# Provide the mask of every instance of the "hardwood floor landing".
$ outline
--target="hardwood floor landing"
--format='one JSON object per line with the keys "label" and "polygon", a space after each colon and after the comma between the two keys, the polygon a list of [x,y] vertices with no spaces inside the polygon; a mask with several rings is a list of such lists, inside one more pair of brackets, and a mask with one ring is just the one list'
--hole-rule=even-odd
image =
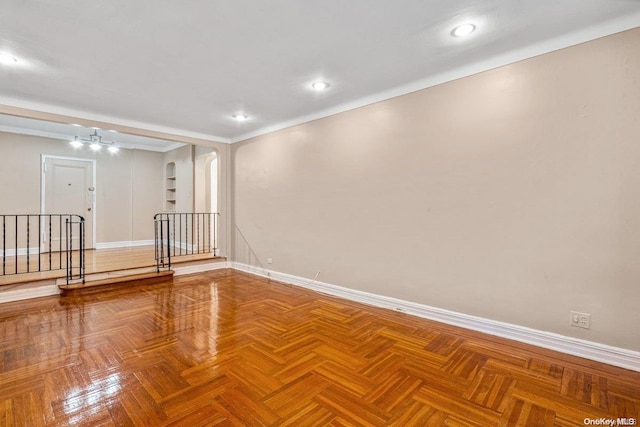
{"label": "hardwood floor landing", "polygon": [[[28,260],[26,256],[7,257],[3,260],[4,265],[0,266],[8,275],[0,275],[0,286],[50,279],[64,278],[66,274],[66,260],[63,253],[57,253],[51,254],[31,255]],[[148,267],[152,267],[156,265],[154,246],[138,246],[121,248],[88,250],[85,253],[85,260],[86,274],[92,274]],[[219,260],[223,258],[209,253],[194,254],[172,257],[172,265],[178,265],[182,263],[197,261],[210,261]],[[79,252],[74,252],[73,263],[77,268],[79,264]],[[53,270],[37,272],[40,265],[43,270],[53,267]],[[17,262],[17,270],[22,274],[14,274]]]}
{"label": "hardwood floor landing", "polygon": [[89,426],[221,425],[450,426],[583,426],[585,418],[638,417],[640,410],[640,373],[617,368],[531,346],[335,298],[231,270],[220,270],[210,273],[179,277],[152,285],[118,286],[71,292],[64,296],[0,304],[0,426],[84,425]]}

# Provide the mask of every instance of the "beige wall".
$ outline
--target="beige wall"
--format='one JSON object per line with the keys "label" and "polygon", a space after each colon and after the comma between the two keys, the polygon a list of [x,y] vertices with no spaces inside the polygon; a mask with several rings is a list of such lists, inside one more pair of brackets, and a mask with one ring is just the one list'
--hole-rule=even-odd
{"label": "beige wall", "polygon": [[[311,279],[320,270],[318,280],[342,286],[640,351],[640,138],[640,28],[521,62],[397,98],[238,143],[232,146],[233,241],[232,258]],[[591,331],[568,327],[570,309],[592,313]]]}
{"label": "beige wall", "polygon": [[133,153],[132,164],[135,165],[132,169],[132,240],[143,240],[152,239],[154,234],[154,223],[150,220],[155,214],[163,211],[163,206],[161,197],[164,193],[162,184],[164,179],[164,171],[162,161],[162,154],[148,151],[136,150]]}
{"label": "beige wall", "polygon": [[84,149],[75,151],[67,142],[48,138],[0,132],[0,157],[3,163],[0,169],[0,182],[5,183],[0,190],[0,213],[10,214],[21,213],[40,213],[40,171],[42,154],[77,158],[96,159],[96,239],[97,243],[153,239],[153,214],[162,210],[162,179],[163,173],[162,154],[137,150],[121,149],[116,155],[103,151],[96,153]]}
{"label": "beige wall", "polygon": [[[122,149],[115,156],[107,152],[94,153],[89,150],[75,150],[65,141],[48,138],[0,132],[0,157],[4,162],[0,170],[0,181],[6,183],[0,190],[0,214],[40,213],[40,159],[42,154],[97,160],[96,173],[97,186],[96,191],[96,243],[150,240],[154,238],[152,215],[164,211],[165,189],[165,164],[170,161],[175,161],[177,170],[178,200],[177,204],[178,212],[189,212],[193,211],[194,165],[192,158],[192,149],[201,154],[214,151],[218,154],[220,180],[219,184],[220,218],[218,225],[218,253],[226,256],[228,237],[228,193],[227,168],[229,153],[229,144],[211,143],[211,147],[194,147],[188,145],[166,153]],[[207,174],[203,179],[211,180]]]}

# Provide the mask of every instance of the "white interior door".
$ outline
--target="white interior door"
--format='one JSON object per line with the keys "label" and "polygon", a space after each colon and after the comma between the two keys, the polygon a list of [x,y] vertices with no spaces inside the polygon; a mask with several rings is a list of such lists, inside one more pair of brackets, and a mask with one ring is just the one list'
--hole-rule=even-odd
{"label": "white interior door", "polygon": [[[85,220],[85,248],[89,249],[94,248],[94,243],[95,189],[94,173],[95,166],[93,160],[73,159],[44,156],[43,161],[43,214],[72,214],[82,216]],[[55,248],[61,236],[52,234],[51,239]],[[74,249],[79,247],[79,236],[74,235],[73,244]],[[73,232],[77,234],[76,227]]]}

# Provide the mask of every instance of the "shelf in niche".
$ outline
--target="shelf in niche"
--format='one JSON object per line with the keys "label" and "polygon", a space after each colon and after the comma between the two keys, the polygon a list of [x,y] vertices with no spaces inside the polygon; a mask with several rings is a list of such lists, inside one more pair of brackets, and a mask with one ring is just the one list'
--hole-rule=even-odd
{"label": "shelf in niche", "polygon": [[168,162],[165,167],[165,188],[166,192],[165,196],[165,211],[173,212],[176,208],[177,180],[176,175],[177,175],[175,162]]}

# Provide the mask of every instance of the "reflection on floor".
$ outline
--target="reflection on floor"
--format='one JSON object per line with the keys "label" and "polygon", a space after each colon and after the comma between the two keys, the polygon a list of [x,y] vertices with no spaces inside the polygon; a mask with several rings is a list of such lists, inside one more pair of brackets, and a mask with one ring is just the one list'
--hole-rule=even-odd
{"label": "reflection on floor", "polygon": [[64,296],[2,304],[0,311],[0,425],[39,426],[75,425],[196,426],[223,425],[443,426],[583,426],[586,419],[637,417],[640,410],[640,373],[595,362],[390,311],[335,298],[228,269],[177,277],[157,283],[102,287],[70,292]]}

